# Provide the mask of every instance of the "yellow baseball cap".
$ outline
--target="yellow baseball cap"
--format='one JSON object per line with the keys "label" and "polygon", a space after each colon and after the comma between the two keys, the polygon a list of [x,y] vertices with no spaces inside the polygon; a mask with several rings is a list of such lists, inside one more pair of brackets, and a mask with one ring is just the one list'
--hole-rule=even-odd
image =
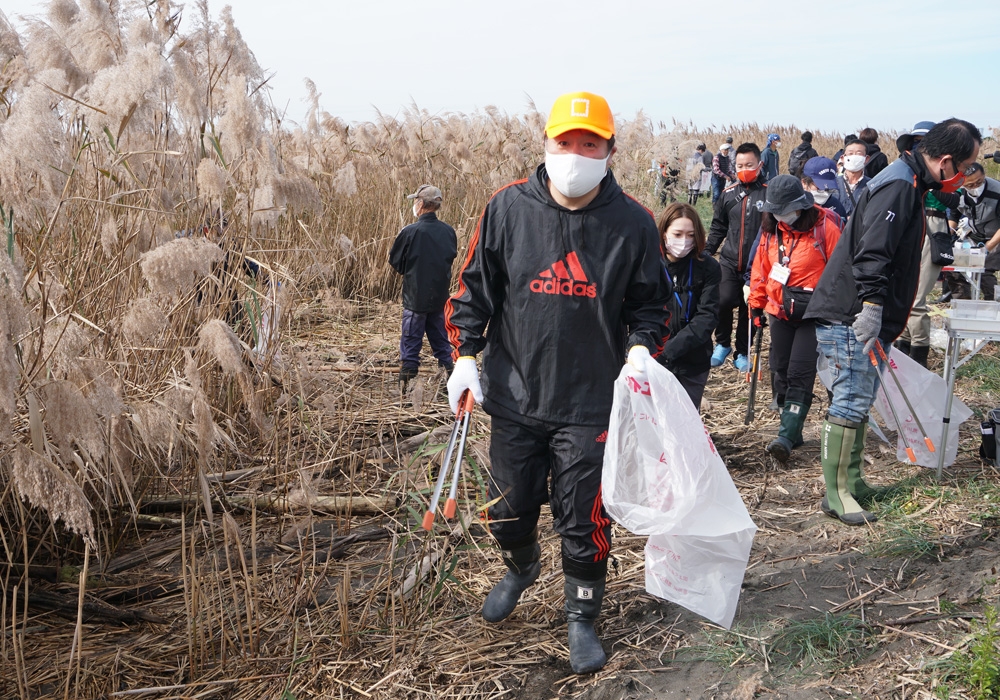
{"label": "yellow baseball cap", "polygon": [[605,139],[610,139],[615,133],[613,114],[605,98],[589,92],[574,92],[561,95],[556,100],[551,110],[545,128],[545,135],[551,139],[573,129],[583,129],[594,133]]}

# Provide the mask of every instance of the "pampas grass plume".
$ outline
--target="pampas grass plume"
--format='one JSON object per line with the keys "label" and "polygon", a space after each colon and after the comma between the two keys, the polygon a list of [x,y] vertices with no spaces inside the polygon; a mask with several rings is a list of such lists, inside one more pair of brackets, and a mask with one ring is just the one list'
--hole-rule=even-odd
{"label": "pampas grass plume", "polygon": [[217,319],[212,319],[203,324],[198,332],[199,339],[198,348],[216,360],[226,375],[232,375],[244,373],[246,369],[242,361],[239,341],[233,331],[224,321]]}
{"label": "pampas grass plume", "polygon": [[48,459],[22,445],[18,445],[13,452],[14,469],[12,470],[14,486],[22,499],[45,510],[53,521],[62,520],[66,527],[81,536],[94,547],[94,528],[91,516],[91,506],[83,491],[76,481]]}
{"label": "pampas grass plume", "polygon": [[226,174],[211,158],[203,158],[198,166],[196,178],[199,196],[205,201],[210,202],[216,201],[224,196],[226,192],[227,180]]}
{"label": "pampas grass plume", "polygon": [[140,256],[140,267],[153,294],[176,299],[192,289],[197,281],[211,273],[212,265],[224,258],[224,252],[215,244],[203,238],[181,238],[166,243]]}

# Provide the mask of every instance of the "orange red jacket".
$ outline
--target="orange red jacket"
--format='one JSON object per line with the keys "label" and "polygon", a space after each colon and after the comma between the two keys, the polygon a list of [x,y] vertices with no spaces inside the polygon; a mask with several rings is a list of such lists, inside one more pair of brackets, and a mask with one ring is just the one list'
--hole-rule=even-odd
{"label": "orange red jacket", "polygon": [[783,288],[787,286],[814,289],[842,233],[836,215],[821,207],[813,205],[821,213],[816,224],[811,230],[805,232],[793,230],[783,222],[777,224],[781,233],[790,272],[788,280],[784,285],[771,277],[772,270],[779,260],[779,242],[777,232],[762,235],[752,268],[748,306],[752,309],[764,309],[766,313],[785,319],[783,308]]}

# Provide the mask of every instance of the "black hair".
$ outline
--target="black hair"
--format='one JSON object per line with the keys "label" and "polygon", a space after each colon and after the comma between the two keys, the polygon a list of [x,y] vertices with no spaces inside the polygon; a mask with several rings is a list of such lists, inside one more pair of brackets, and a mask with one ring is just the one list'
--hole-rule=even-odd
{"label": "black hair", "polygon": [[700,143],[696,146],[696,150],[701,151],[706,151],[707,149],[706,145],[704,143]]}
{"label": "black hair", "polygon": [[844,143],[845,147],[854,141],[858,141],[858,136],[855,134],[848,134],[844,139]]}
{"label": "black hair", "polygon": [[970,158],[982,141],[979,129],[969,122],[955,118],[951,118],[937,124],[929,130],[917,147],[925,156],[935,159],[950,155],[957,164]]}
{"label": "black hair", "polygon": [[851,140],[846,142],[844,148],[846,151],[846,148],[852,145],[859,145],[864,146],[867,153],[867,148],[869,144],[864,141],[856,137]]}
{"label": "black hair", "polygon": [[811,143],[813,139],[813,134],[809,131],[804,131],[801,135],[801,139],[802,141]]}
{"label": "black hair", "polygon": [[985,173],[984,166],[978,162],[974,162],[965,170],[964,174],[967,178],[977,173]]}
{"label": "black hair", "polygon": [[761,157],[761,151],[757,144],[750,142],[745,142],[736,148],[735,155],[750,153],[754,154],[759,161]]}
{"label": "black hair", "polygon": [[[815,206],[811,206],[801,211],[799,218],[794,221],[791,226],[794,230],[803,232],[812,230],[819,220],[820,212]],[[769,212],[762,212],[761,219],[761,227],[766,234],[774,234],[777,229],[777,219]]]}

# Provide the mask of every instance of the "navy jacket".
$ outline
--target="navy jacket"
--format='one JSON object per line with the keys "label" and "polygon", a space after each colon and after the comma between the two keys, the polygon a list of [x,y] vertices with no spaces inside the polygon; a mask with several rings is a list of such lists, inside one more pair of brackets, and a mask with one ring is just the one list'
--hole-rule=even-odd
{"label": "navy jacket", "polygon": [[393,268],[403,276],[403,307],[413,312],[426,314],[441,311],[448,299],[452,264],[457,254],[457,238],[453,228],[438,219],[434,211],[420,216],[417,222],[401,229],[390,251],[389,261]]}

